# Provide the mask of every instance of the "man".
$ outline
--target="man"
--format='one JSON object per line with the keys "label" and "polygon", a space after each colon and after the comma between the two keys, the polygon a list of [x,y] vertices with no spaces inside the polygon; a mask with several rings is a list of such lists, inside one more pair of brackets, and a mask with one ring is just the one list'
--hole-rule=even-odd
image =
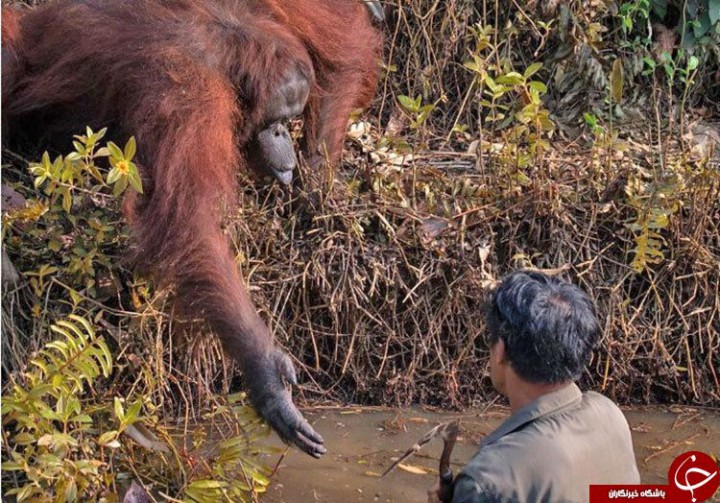
{"label": "man", "polygon": [[[452,503],[509,502],[527,503],[540,502],[588,502],[590,484],[638,484],[639,479],[629,427],[621,411],[612,401],[595,392],[582,393],[574,383],[587,363],[600,332],[593,305],[587,295],[578,287],[541,273],[520,271],[507,276],[493,294],[488,306],[487,322],[490,344],[490,374],[494,387],[509,399],[512,415],[482,442],[478,451],[454,481]],[[429,503],[440,502],[440,482],[428,491]]]}

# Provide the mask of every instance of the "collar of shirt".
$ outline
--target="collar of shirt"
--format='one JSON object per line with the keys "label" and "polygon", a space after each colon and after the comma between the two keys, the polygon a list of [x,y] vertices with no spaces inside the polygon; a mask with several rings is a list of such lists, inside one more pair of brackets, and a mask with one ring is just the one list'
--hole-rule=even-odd
{"label": "collar of shirt", "polygon": [[541,417],[552,413],[577,402],[582,399],[582,393],[575,383],[571,384],[559,390],[542,396],[526,405],[511,416],[481,442],[480,447],[481,448],[496,441],[506,435],[520,428],[524,425]]}

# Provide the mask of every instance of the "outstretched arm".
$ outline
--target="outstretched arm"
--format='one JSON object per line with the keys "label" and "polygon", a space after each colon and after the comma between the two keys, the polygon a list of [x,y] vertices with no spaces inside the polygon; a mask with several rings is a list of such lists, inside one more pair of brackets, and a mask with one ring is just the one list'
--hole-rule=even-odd
{"label": "outstretched arm", "polygon": [[192,68],[192,61],[180,61],[172,82],[161,89],[142,89],[126,123],[136,134],[149,181],[145,196],[134,204],[129,215],[137,242],[137,257],[139,262],[163,278],[175,282],[179,301],[194,314],[205,318],[221,339],[225,350],[238,361],[245,375],[251,401],[259,413],[285,441],[293,443],[312,456],[318,457],[326,451],[322,439],[302,416],[294,404],[286,384],[296,384],[295,372],[288,356],[275,346],[270,332],[257,313],[244,286],[220,226],[220,205],[235,202],[235,171],[240,163],[234,131],[240,117],[234,88],[226,79],[202,67]]}

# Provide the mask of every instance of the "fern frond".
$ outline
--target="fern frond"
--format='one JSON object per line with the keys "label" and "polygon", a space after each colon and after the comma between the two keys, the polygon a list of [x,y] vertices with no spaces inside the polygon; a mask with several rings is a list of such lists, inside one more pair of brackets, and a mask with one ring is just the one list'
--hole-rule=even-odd
{"label": "fern frond", "polygon": [[108,377],[112,370],[112,357],[106,343],[102,337],[97,337],[94,330],[88,321],[78,315],[70,314],[67,319],[56,322],[50,329],[63,337],[48,343],[31,362],[37,371],[29,373],[32,385],[37,386],[46,383],[51,383],[56,389],[68,385],[72,394],[84,389],[85,385],[91,385],[94,380],[101,376]]}

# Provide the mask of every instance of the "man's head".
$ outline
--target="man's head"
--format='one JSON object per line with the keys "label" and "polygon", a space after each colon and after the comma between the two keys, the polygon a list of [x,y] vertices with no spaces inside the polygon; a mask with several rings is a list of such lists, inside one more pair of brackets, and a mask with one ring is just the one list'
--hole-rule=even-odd
{"label": "man's head", "polygon": [[491,376],[497,389],[505,394],[506,371],[510,368],[519,378],[528,383],[543,385],[556,385],[569,382],[578,378],[587,363],[600,332],[593,304],[586,294],[576,286],[541,273],[518,271],[505,277],[490,299],[486,318],[491,348]]}

